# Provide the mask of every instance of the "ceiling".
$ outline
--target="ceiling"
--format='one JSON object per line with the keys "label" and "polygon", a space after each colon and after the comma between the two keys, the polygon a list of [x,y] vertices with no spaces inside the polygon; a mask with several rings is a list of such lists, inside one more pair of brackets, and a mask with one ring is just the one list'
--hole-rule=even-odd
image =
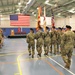
{"label": "ceiling", "polygon": [[3,15],[12,14],[21,13],[25,14],[32,15],[36,16],[37,14],[37,9],[40,5],[42,9],[42,16],[43,14],[44,6],[46,9],[46,16],[51,16],[53,12],[54,14],[54,15],[59,17],[62,16],[66,17],[66,16],[75,14],[75,0],[0,0],[0,14]]}

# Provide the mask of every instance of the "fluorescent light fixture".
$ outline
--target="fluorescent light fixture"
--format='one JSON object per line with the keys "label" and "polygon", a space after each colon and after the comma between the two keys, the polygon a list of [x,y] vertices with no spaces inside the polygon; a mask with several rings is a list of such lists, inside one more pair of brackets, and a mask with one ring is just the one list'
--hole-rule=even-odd
{"label": "fluorescent light fixture", "polygon": [[52,6],[54,5],[52,4],[50,4],[49,1],[50,0],[46,0],[45,3],[46,4]]}
{"label": "fluorescent light fixture", "polygon": [[36,16],[36,14],[33,15]]}
{"label": "fluorescent light fixture", "polygon": [[75,13],[75,9],[73,8],[69,10],[68,11],[68,12]]}
{"label": "fluorescent light fixture", "polygon": [[50,2],[48,1],[50,0],[46,0],[45,3],[45,4]]}
{"label": "fluorescent light fixture", "polygon": [[37,10],[39,9],[38,7]]}
{"label": "fluorescent light fixture", "polygon": [[20,1],[18,4],[19,5],[21,5]]}
{"label": "fluorescent light fixture", "polygon": [[62,14],[60,13],[56,14],[59,16]]}
{"label": "fluorescent light fixture", "polygon": [[30,0],[26,3],[29,4],[31,4],[29,3],[33,0]]}
{"label": "fluorescent light fixture", "polygon": [[34,12],[31,13],[34,14]]}
{"label": "fluorescent light fixture", "polygon": [[18,11],[20,11],[20,9],[15,10]]}

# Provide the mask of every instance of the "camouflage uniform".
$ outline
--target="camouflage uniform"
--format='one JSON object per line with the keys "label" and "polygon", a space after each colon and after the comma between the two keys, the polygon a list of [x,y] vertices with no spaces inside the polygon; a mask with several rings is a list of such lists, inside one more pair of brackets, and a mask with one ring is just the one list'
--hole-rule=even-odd
{"label": "camouflage uniform", "polygon": [[50,44],[51,43],[50,34],[48,30],[45,32],[44,33],[44,48],[45,54],[43,55],[48,55]]}
{"label": "camouflage uniform", "polygon": [[0,30],[0,49],[2,46],[2,34]]}
{"label": "camouflage uniform", "polygon": [[42,31],[40,30],[38,30],[35,35],[36,40],[37,40],[36,44],[36,48],[39,56],[41,57],[42,50],[43,42],[43,37],[44,35]]}
{"label": "camouflage uniform", "polygon": [[63,33],[62,32],[61,30],[58,30],[57,35],[58,33],[57,38],[57,52],[62,52],[60,51],[61,39],[63,37],[61,37]]}
{"label": "camouflage uniform", "polygon": [[66,63],[65,67],[69,69],[71,64],[71,59],[74,45],[74,37],[75,37],[73,32],[69,30],[70,31],[66,31],[62,36],[61,45],[61,51],[62,57],[65,63]]}
{"label": "camouflage uniform", "polygon": [[27,34],[26,40],[28,44],[28,47],[29,55],[31,55],[31,47],[32,49],[32,57],[34,57],[35,52],[34,54],[35,44],[35,39],[34,41],[35,38],[35,34],[31,32]]}
{"label": "camouflage uniform", "polygon": [[57,50],[57,31],[56,30],[52,30],[50,33],[51,37],[51,54],[52,52],[52,44],[54,47],[54,54],[56,54]]}

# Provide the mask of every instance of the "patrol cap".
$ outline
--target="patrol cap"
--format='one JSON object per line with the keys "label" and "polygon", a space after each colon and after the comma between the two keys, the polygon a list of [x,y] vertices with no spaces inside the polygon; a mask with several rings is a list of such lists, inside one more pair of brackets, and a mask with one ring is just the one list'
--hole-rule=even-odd
{"label": "patrol cap", "polygon": [[66,28],[72,29],[71,28],[71,26],[67,25],[66,24]]}
{"label": "patrol cap", "polygon": [[40,27],[39,25],[39,29],[42,29],[41,25]]}
{"label": "patrol cap", "polygon": [[33,31],[33,29],[31,28],[29,29]]}
{"label": "patrol cap", "polygon": [[55,29],[55,26],[53,26],[51,27]]}
{"label": "patrol cap", "polygon": [[50,28],[46,26],[46,29],[48,29]]}
{"label": "patrol cap", "polygon": [[31,27],[30,29],[34,34],[34,31]]}
{"label": "patrol cap", "polygon": [[59,26],[58,29],[62,30],[61,26],[60,28]]}

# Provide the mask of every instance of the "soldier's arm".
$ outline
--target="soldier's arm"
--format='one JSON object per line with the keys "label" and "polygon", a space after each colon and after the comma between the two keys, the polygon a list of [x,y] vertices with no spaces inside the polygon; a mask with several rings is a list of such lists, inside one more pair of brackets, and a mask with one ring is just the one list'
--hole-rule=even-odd
{"label": "soldier's arm", "polygon": [[26,38],[26,42],[29,43],[29,34],[27,34]]}
{"label": "soldier's arm", "polygon": [[36,32],[35,34],[35,38],[36,40],[38,36]]}
{"label": "soldier's arm", "polygon": [[65,34],[62,35],[61,44],[61,48],[64,48],[66,40],[66,38],[67,38]]}

